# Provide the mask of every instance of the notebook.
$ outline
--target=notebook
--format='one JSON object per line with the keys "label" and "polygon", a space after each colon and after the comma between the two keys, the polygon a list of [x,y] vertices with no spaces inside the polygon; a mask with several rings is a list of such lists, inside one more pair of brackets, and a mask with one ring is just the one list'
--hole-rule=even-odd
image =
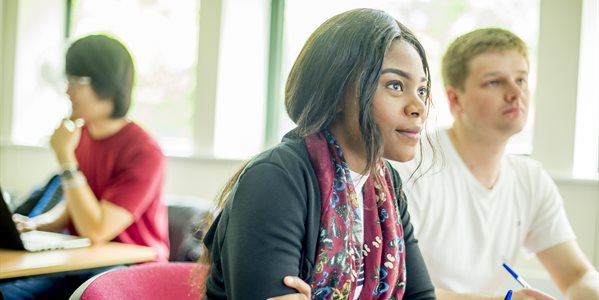
{"label": "notebook", "polygon": [[91,241],[87,238],[58,233],[42,231],[33,231],[21,233],[17,230],[12,218],[12,214],[5,201],[0,188],[0,232],[2,232],[0,239],[0,248],[5,248],[9,249],[33,251],[38,251],[86,247],[91,245]]}

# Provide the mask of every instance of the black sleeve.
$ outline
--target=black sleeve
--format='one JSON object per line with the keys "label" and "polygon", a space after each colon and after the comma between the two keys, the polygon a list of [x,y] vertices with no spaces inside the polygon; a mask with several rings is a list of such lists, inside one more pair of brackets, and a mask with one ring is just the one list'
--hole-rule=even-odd
{"label": "black sleeve", "polygon": [[219,228],[217,240],[221,240],[220,245],[212,245],[220,248],[220,271],[227,299],[260,299],[287,294],[296,293],[296,291],[285,286],[282,281],[285,275],[299,276],[302,242],[305,234],[306,208],[306,189],[301,184],[306,182],[300,178],[295,178],[295,174],[302,173],[283,169],[280,165],[269,163],[260,163],[247,169],[240,179],[234,196],[219,220],[225,228]]}
{"label": "black sleeve", "polygon": [[400,216],[401,216],[404,233],[404,240],[406,248],[406,270],[407,282],[404,299],[435,299],[434,287],[430,278],[427,268],[419,248],[417,239],[414,235],[414,230],[410,220],[407,200],[402,188],[401,180],[396,170],[389,166],[390,170],[393,175],[393,179],[395,186]]}

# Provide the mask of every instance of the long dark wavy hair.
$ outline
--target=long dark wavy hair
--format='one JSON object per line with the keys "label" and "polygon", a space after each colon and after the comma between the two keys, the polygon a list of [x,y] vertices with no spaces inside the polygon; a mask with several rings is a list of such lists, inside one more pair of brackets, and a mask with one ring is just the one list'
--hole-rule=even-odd
{"label": "long dark wavy hair", "polygon": [[[424,49],[412,32],[405,26],[383,11],[371,9],[354,9],[335,16],[326,21],[309,37],[291,70],[287,81],[285,93],[285,104],[290,118],[296,123],[299,134],[305,136],[324,130],[333,123],[348,92],[354,92],[358,99],[360,132],[366,147],[367,157],[366,170],[383,154],[383,139],[373,116],[373,98],[377,87],[384,58],[392,42],[402,40],[413,46],[420,56],[427,79],[428,90],[430,90],[430,72]],[[430,99],[430,93],[425,98]]]}

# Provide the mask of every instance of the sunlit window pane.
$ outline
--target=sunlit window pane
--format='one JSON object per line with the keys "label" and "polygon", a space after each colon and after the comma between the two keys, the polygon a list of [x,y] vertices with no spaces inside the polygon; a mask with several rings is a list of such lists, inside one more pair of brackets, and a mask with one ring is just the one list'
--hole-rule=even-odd
{"label": "sunlit window pane", "polygon": [[599,121],[597,117],[599,110],[599,87],[596,82],[599,77],[599,42],[597,39],[599,32],[599,17],[597,13],[599,9],[599,5],[597,1],[589,0],[585,0],[583,10],[578,84],[578,92],[576,122],[576,129],[575,148],[573,170],[574,174],[586,176],[597,176],[599,169]]}
{"label": "sunlit window pane", "polygon": [[29,145],[47,145],[49,137],[61,118],[67,115],[69,105],[63,78],[64,60],[64,14],[65,8],[63,0],[20,0],[18,10],[18,27],[15,55],[14,98],[13,107],[12,142],[16,144]]}
{"label": "sunlit window pane", "polygon": [[261,151],[264,143],[266,96],[266,82],[267,74],[269,1],[259,0],[250,1],[223,1],[223,18],[221,23],[218,79],[217,84],[215,129],[214,140],[214,155],[223,158],[247,158]]}
{"label": "sunlit window pane", "polygon": [[167,154],[186,155],[192,153],[192,124],[196,79],[196,68],[198,48],[198,2],[194,0],[189,1],[97,0],[80,0],[73,3],[71,35],[76,38],[87,34],[101,32],[112,34],[123,40],[133,54],[137,70],[136,87],[134,91],[134,99],[130,117],[144,126],[158,139],[163,149]]}

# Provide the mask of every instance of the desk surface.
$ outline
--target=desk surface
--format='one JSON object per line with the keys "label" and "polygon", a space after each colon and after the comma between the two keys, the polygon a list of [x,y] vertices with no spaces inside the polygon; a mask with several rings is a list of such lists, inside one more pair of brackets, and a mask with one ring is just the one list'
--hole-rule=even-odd
{"label": "desk surface", "polygon": [[83,248],[34,252],[4,249],[0,249],[0,279],[43,274],[84,269],[123,264],[151,261],[155,259],[156,255],[153,249],[148,247],[112,242],[102,245],[97,245]]}

